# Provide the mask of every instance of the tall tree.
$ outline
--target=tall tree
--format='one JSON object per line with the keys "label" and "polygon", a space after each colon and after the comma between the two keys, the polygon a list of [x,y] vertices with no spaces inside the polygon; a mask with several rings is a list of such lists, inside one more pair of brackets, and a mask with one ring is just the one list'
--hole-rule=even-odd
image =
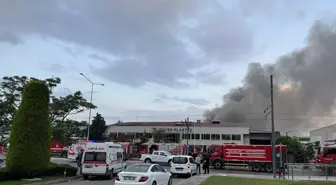
{"label": "tall tree", "polygon": [[90,125],[89,138],[91,140],[105,141],[107,138],[106,132],[107,130],[106,122],[105,121],[101,114],[97,113],[93,120],[92,119],[92,124]]}
{"label": "tall tree", "polygon": [[54,121],[57,122],[59,122],[53,127],[52,134],[52,138],[55,140],[57,140],[67,144],[70,144],[72,140],[73,137],[77,137],[81,138],[86,137],[86,129],[88,124],[84,121],[80,122],[74,120],[70,120],[68,119],[62,122],[58,120]]}
{"label": "tall tree", "polygon": [[287,152],[288,154],[292,154],[294,156],[294,160],[297,162],[299,162],[303,163],[304,159],[304,149],[302,145],[296,138],[287,136],[282,136],[277,139],[276,144],[280,144],[288,146],[287,147]]}
{"label": "tall tree", "polygon": [[80,113],[90,108],[94,109],[97,107],[85,99],[80,91],[78,91],[73,94],[62,97],[58,97],[52,96],[52,102],[50,107],[51,109],[51,113],[50,118],[51,116],[51,121],[54,122],[55,120],[59,120],[63,122],[69,115],[72,115]]}
{"label": "tall tree", "polygon": [[[36,78],[29,78],[25,76],[13,76],[9,77],[3,77],[1,82],[0,83],[0,143],[4,144],[4,142],[6,142],[7,137],[3,137],[9,134],[10,129],[10,125],[14,115],[21,101],[21,97],[24,86],[30,81],[32,80],[36,80]],[[59,78],[51,77],[53,78],[48,78],[42,81],[48,86],[50,94],[51,93],[52,93],[53,88],[57,86],[61,82],[60,78]]]}
{"label": "tall tree", "polygon": [[[8,134],[10,129],[10,124],[12,120],[13,116],[16,111],[21,100],[21,96],[23,89],[24,85],[31,81],[36,79],[31,77],[31,78],[24,76],[13,76],[9,77],[3,77],[0,86],[0,142],[4,135]],[[68,95],[64,97],[59,97],[51,96],[50,111],[50,119],[52,122],[52,128],[58,128],[63,127],[62,133],[67,131],[63,130],[67,128],[72,128],[71,124],[75,122],[66,121],[68,116],[71,115],[80,113],[90,108],[93,109],[97,107],[85,99],[80,91],[78,91],[73,94]],[[41,81],[45,82],[49,89],[50,95],[51,95],[54,88],[61,83],[61,79],[56,77],[52,77]],[[64,124],[68,125],[65,128]]]}
{"label": "tall tree", "polygon": [[8,111],[6,105],[6,103],[2,100],[0,98],[0,145],[5,145],[7,143],[8,137],[5,137],[9,134],[10,126],[10,118],[6,115],[8,115]]}
{"label": "tall tree", "polygon": [[12,126],[10,138],[10,144],[7,159],[6,167],[7,171],[14,175],[18,175],[22,177],[30,177],[44,172],[48,167],[50,160],[50,149],[51,127],[49,117],[49,106],[50,96],[48,87],[45,82],[36,80],[34,80],[25,85],[25,86],[21,103],[15,115]]}

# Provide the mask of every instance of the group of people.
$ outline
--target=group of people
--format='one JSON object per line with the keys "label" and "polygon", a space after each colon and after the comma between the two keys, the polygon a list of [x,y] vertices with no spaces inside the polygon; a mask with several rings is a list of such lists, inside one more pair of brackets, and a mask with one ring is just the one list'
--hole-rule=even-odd
{"label": "group of people", "polygon": [[202,168],[204,172],[202,173],[205,174],[209,174],[210,160],[209,156],[205,154],[201,155],[203,154],[199,154],[195,153],[193,154],[190,152],[187,154],[191,156],[194,158],[196,165],[197,163],[197,168],[200,175],[201,173],[201,166],[202,164]]}

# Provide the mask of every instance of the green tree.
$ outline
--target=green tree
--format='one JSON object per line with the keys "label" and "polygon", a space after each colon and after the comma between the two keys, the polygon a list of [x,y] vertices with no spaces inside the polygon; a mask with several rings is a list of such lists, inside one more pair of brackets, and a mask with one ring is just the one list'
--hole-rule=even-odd
{"label": "green tree", "polygon": [[30,177],[43,172],[46,170],[50,162],[50,149],[51,127],[49,119],[49,110],[50,92],[45,82],[37,80],[33,80],[25,85],[20,106],[18,108],[13,120],[9,142],[10,144],[7,156],[6,170],[12,174],[18,175],[26,177]]}
{"label": "green tree", "polygon": [[152,132],[153,141],[156,143],[158,143],[162,140],[163,132],[164,131],[159,130],[155,130],[157,131]]}
{"label": "green tree", "polygon": [[144,135],[142,137],[141,135],[138,141],[138,142],[135,143],[135,147],[136,145],[138,149],[139,148],[145,143],[147,143],[149,139]]}
{"label": "green tree", "polygon": [[[21,96],[22,94],[23,88],[28,82],[32,80],[37,80],[34,78],[29,78],[25,76],[14,76],[10,77],[3,77],[1,82],[0,83],[0,139],[1,144],[6,142],[6,135],[9,134],[10,128],[10,124],[21,100]],[[52,77],[54,78],[48,78],[44,80],[43,80],[47,85],[49,88],[51,94],[53,88],[57,86],[61,81],[59,78],[56,78]]]}
{"label": "green tree", "polygon": [[106,132],[107,130],[106,122],[105,121],[101,114],[97,113],[95,117],[93,118],[92,123],[90,126],[89,135],[89,139],[92,140],[105,141],[107,138]]}
{"label": "green tree", "polygon": [[70,120],[68,119],[64,121],[63,122],[58,120],[54,121],[57,122],[58,122],[54,127],[52,130],[52,138],[55,140],[57,140],[67,144],[70,144],[73,139],[71,138],[73,137],[77,137],[81,138],[86,137],[86,129],[88,124],[84,121],[80,122],[74,120]]}
{"label": "green tree", "polygon": [[287,153],[293,155],[296,162],[304,162],[304,149],[302,145],[296,138],[288,136],[282,136],[277,139],[276,144],[280,144],[288,146],[287,147]]}
{"label": "green tree", "polygon": [[304,146],[304,157],[305,163],[308,162],[309,162],[313,159],[315,154],[314,145],[312,144],[308,144]]}
{"label": "green tree", "polygon": [[57,97],[53,96],[51,97],[52,101],[50,106],[51,110],[51,115],[50,113],[51,121],[53,122],[57,120],[61,121],[61,122],[65,121],[68,116],[70,115],[74,115],[82,112],[90,108],[93,109],[97,108],[96,106],[89,102],[85,99],[80,91],[78,91],[73,94],[68,95],[64,97]]}
{"label": "green tree", "polygon": [[2,100],[0,98],[0,145],[6,145],[7,141],[7,135],[9,134],[10,128],[10,121],[9,117],[5,116],[7,115],[6,103]]}
{"label": "green tree", "polygon": [[[85,99],[80,91],[75,92],[75,93],[62,97],[51,96],[50,111],[50,119],[52,124],[52,128],[57,130],[53,133],[53,139],[57,139],[61,137],[54,137],[63,134],[55,134],[58,133],[64,133],[70,131],[64,129],[73,128],[75,125],[70,126],[69,124],[76,122],[67,121],[68,116],[80,113],[90,108],[93,109],[97,107],[90,103]],[[3,137],[3,136],[10,132],[10,123],[12,122],[13,116],[17,109],[19,104],[20,104],[23,87],[29,82],[36,79],[31,77],[31,78],[24,76],[15,76],[7,77],[7,76],[2,78],[0,85],[0,143]],[[53,89],[61,83],[61,78],[53,77],[43,80],[49,88],[50,95],[52,95]],[[62,127],[62,130],[59,129]],[[66,127],[63,125],[67,125]]]}

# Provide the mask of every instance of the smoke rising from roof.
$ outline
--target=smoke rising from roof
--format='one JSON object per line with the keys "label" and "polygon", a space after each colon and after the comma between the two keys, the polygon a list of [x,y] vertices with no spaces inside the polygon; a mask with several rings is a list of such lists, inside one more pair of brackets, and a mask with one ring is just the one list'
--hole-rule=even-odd
{"label": "smoke rising from roof", "polygon": [[[249,126],[255,129],[262,129],[269,128],[269,123],[264,120],[264,111],[270,104],[270,75],[274,74],[274,102],[275,110],[276,128],[281,131],[286,131],[296,129],[310,130],[326,124],[331,124],[332,118],[332,111],[334,107],[336,92],[336,33],[333,27],[324,23],[317,21],[312,26],[307,37],[307,44],[302,48],[280,57],[274,64],[263,65],[259,63],[249,63],[247,73],[243,81],[243,85],[233,89],[223,96],[223,105],[204,112],[204,117],[206,121],[215,120],[219,120],[225,123],[235,123],[239,126]],[[326,120],[324,116],[330,116]]]}

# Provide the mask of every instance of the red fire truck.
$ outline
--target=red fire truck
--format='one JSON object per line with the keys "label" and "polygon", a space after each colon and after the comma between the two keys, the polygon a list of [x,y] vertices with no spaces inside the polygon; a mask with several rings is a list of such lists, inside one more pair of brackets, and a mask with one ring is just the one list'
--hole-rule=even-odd
{"label": "red fire truck", "polygon": [[[260,172],[262,171],[269,172],[273,172],[272,159],[272,149],[271,145],[249,145],[227,144],[222,145],[211,145],[208,150],[209,155],[211,164],[213,165],[215,169],[219,169],[228,166],[239,166],[250,167],[254,171]],[[284,145],[277,145],[276,147],[277,169],[281,163],[283,166],[286,161],[287,155],[287,147]]]}
{"label": "red fire truck", "polygon": [[50,148],[52,155],[56,155],[62,157],[66,157],[67,153],[67,146],[63,143],[59,141],[55,140],[52,140],[50,144]]}
{"label": "red fire truck", "polygon": [[[334,140],[330,140],[332,141],[325,141],[325,144],[321,146],[318,147],[317,150],[315,158],[312,162],[315,163],[325,164],[336,165],[336,141]],[[325,167],[318,167],[323,171],[325,171]],[[331,167],[332,168],[328,168],[328,172],[331,172],[333,168]]]}

